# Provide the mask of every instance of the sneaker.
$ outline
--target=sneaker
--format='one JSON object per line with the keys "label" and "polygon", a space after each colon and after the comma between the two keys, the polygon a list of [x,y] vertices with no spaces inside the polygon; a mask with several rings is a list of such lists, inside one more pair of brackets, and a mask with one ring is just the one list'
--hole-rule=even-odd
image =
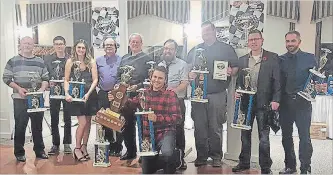
{"label": "sneaker", "polygon": [[72,150],[70,146],[70,144],[64,144],[64,153],[67,154],[72,154]]}
{"label": "sneaker", "polygon": [[48,155],[54,155],[59,153],[59,147],[54,145],[53,145],[48,153]]}
{"label": "sneaker", "polygon": [[222,165],[222,161],[219,159],[213,159],[213,161],[212,166],[215,167],[221,167]]}

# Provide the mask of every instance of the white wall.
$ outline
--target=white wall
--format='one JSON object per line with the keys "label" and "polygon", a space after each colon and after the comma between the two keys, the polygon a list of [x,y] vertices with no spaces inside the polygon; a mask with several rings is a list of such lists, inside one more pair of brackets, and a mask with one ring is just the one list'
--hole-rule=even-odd
{"label": "white wall", "polygon": [[39,25],[38,26],[38,30],[39,36],[38,34],[39,44],[42,45],[52,45],[53,38],[57,36],[62,36],[65,38],[67,47],[68,46],[73,46],[73,21],[65,19],[61,19],[61,20],[54,21],[47,23]]}
{"label": "white wall", "polygon": [[333,22],[333,18],[332,16],[324,19],[323,18],[322,25],[322,31],[321,42],[324,43],[333,43],[333,24],[332,20]]}
{"label": "white wall", "polygon": [[140,16],[135,18],[128,20],[128,36],[133,33],[139,33],[143,36],[144,40],[143,42],[144,46],[151,46],[155,45],[158,46],[162,46],[167,39],[173,39],[177,41],[179,45],[182,45],[183,41],[182,40],[183,29],[182,25],[181,25],[174,23],[152,16]]}
{"label": "white wall", "polygon": [[265,49],[276,53],[280,55],[286,52],[285,44],[285,40],[284,38],[285,34],[289,31],[289,21],[284,19],[271,16],[267,15],[266,18],[263,35],[264,39],[264,47]]}

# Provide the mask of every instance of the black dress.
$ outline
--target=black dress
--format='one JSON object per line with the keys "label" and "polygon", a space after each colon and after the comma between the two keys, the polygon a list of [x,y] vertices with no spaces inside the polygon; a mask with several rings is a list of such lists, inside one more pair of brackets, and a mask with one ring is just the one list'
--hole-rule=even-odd
{"label": "black dress", "polygon": [[[98,102],[96,89],[94,89],[90,95],[88,99],[85,103],[83,102],[71,102],[70,105],[70,112],[71,116],[80,116],[84,115],[87,116],[91,116],[96,115],[96,114],[98,110]],[[86,94],[89,90],[92,83],[92,72],[87,68],[83,71],[81,71],[81,74],[79,80],[80,80],[84,79],[85,83],[85,92]],[[74,74],[73,66],[72,68],[70,77],[74,79],[75,81]]]}

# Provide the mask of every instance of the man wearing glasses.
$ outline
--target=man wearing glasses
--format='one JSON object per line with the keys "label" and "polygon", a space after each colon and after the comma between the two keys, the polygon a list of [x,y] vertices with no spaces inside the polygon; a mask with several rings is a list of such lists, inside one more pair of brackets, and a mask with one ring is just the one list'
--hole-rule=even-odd
{"label": "man wearing glasses", "polygon": [[[71,154],[72,150],[70,146],[72,140],[71,131],[71,117],[69,113],[68,104],[65,100],[55,99],[50,99],[51,126],[51,130],[52,138],[53,145],[47,155],[54,155],[59,153],[60,140],[59,129],[59,115],[61,103],[63,104],[63,116],[65,125],[64,126],[64,136],[63,140],[64,148],[64,154]],[[68,57],[65,52],[66,44],[65,39],[61,36],[56,36],[53,40],[53,45],[55,53],[45,56],[44,60],[49,73],[49,79],[56,78],[55,71],[57,64],[54,63],[54,61],[60,61],[59,65],[60,69],[59,74],[60,72],[60,79],[64,78],[64,69],[66,61]],[[50,87],[54,86],[53,82],[50,82]]]}
{"label": "man wearing glasses", "polygon": [[[111,38],[107,38],[103,43],[103,47],[106,55],[101,56],[96,59],[97,66],[99,79],[98,88],[99,86],[98,97],[98,109],[105,108],[103,109],[110,108],[110,103],[108,99],[108,94],[114,87],[116,83],[117,79],[117,71],[121,61],[121,57],[117,54],[116,55],[117,49],[117,44],[115,40]],[[114,139],[113,130],[108,128],[104,127],[105,133],[105,140],[107,140],[111,143],[110,148],[110,155],[113,156],[119,157],[121,153],[122,149],[122,142],[123,140],[121,134],[117,132]]]}
{"label": "man wearing glasses", "polygon": [[[252,127],[255,116],[257,118],[257,122],[259,135],[259,162],[262,174],[271,174],[271,169],[272,161],[270,157],[270,147],[269,136],[270,128],[268,122],[268,110],[276,110],[279,108],[280,96],[281,93],[280,78],[279,59],[277,54],[262,49],[263,42],[262,33],[258,30],[253,30],[249,32],[248,41],[248,46],[251,50],[250,53],[240,57],[239,62],[240,69],[250,68],[250,78],[251,76],[250,86],[254,88],[257,92],[255,96],[251,113],[251,119],[250,123]],[[234,172],[239,172],[250,168],[251,148],[251,136],[252,130],[241,130],[241,139],[242,143],[241,152],[239,156],[239,164],[231,170]],[[247,109],[249,98],[249,96],[245,94],[241,95],[237,93],[235,95],[236,99],[241,98],[241,111],[245,114],[247,114]],[[236,88],[243,87],[244,82],[244,78],[247,74],[247,71],[241,70],[237,79]]]}

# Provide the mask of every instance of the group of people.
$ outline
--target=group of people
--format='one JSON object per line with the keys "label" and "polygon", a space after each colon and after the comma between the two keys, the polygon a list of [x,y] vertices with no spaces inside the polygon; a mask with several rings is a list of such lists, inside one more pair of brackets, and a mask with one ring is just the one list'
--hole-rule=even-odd
{"label": "group of people", "polygon": [[[96,114],[99,109],[109,107],[114,98],[111,92],[116,84],[120,83],[120,77],[122,72],[119,68],[125,65],[129,65],[135,67],[128,85],[128,99],[120,113],[126,121],[123,132],[115,135],[110,128],[105,128],[105,139],[110,142],[110,156],[118,156],[122,160],[134,159],[137,155],[135,126],[136,118],[134,114],[137,108],[141,108],[137,89],[144,88],[143,82],[150,78],[150,85],[146,91],[146,107],[151,109],[155,113],[142,117],[143,137],[149,136],[149,126],[148,121],[153,121],[155,133],[156,149],[163,154],[150,157],[141,157],[142,173],[153,173],[160,169],[169,174],[174,173],[178,169],[187,169],[184,159],[185,141],[184,125],[185,117],[185,100],[190,80],[198,76],[190,71],[200,60],[195,58],[198,47],[204,49],[204,55],[207,59],[208,77],[207,95],[208,103],[191,102],[191,116],[194,122],[194,132],[197,157],[195,161],[195,167],[206,165],[209,157],[213,160],[212,167],[221,167],[223,154],[222,149],[223,124],[226,120],[227,105],[234,104],[227,101],[227,90],[232,76],[237,76],[237,86],[241,86],[245,75],[243,69],[250,68],[251,80],[251,85],[257,89],[252,110],[251,126],[255,117],[257,117],[259,137],[259,162],[261,169],[261,173],[267,174],[271,172],[270,144],[269,139],[268,110],[279,110],[280,114],[282,135],[282,142],[285,152],[285,168],[279,173],[288,174],[296,172],[296,159],[292,134],[294,121],[298,127],[300,142],[300,167],[301,173],[311,172],[311,166],[312,147],[310,138],[311,110],[311,103],[296,94],[304,87],[309,74],[308,70],[316,66],[315,55],[303,51],[299,48],[301,41],[300,33],[296,31],[290,31],[285,36],[287,53],[280,56],[262,48],[264,40],[261,32],[255,29],[248,34],[248,46],[251,51],[242,57],[238,58],[234,49],[229,45],[218,41],[216,37],[216,27],[210,22],[204,22],[201,26],[201,31],[203,42],[191,49],[185,60],[176,57],[178,45],[175,40],[169,39],[164,43],[161,63],[156,64],[153,71],[149,72],[150,67],[147,62],[154,60],[142,51],[143,37],[139,34],[135,33],[129,36],[129,44],[130,52],[122,57],[117,54],[117,42],[111,38],[107,38],[103,43],[105,54],[95,59],[91,54],[87,43],[83,40],[77,41],[73,47],[72,55],[65,55],[66,40],[60,36],[55,37],[53,41],[55,53],[47,56],[43,59],[32,54],[34,45],[32,37],[23,37],[20,42],[20,54],[12,58],[8,61],[3,74],[3,80],[13,91],[15,127],[14,146],[14,153],[18,161],[25,162],[24,142],[25,138],[25,130],[30,116],[36,157],[46,159],[51,155],[59,153],[60,147],[60,138],[58,129],[60,104],[63,103],[64,131],[64,153],[72,153],[78,161],[84,161],[90,159],[87,149],[91,124],[91,117]],[[31,85],[27,72],[34,71],[40,73],[39,86],[39,91],[44,91],[53,86],[49,81],[54,76],[55,60],[60,60],[61,75],[64,79],[65,100],[50,99],[50,105],[52,136],[52,147],[46,155],[42,135],[42,120],[45,112],[27,113],[27,103],[26,94]],[[80,76],[86,81],[85,88],[84,103],[72,101],[72,97],[69,92],[69,79],[74,78],[73,71],[73,62],[80,62]],[[242,149],[239,158],[239,164],[231,170],[239,173],[250,168],[251,146],[251,130],[241,130]],[[215,61],[228,61],[227,80],[215,79],[213,75]],[[71,116],[77,116],[79,122],[75,136],[75,147],[73,152],[70,146],[72,138],[71,129]],[[127,149],[125,154],[121,155],[123,140]],[[236,94],[235,98],[247,98],[246,95]]]}

